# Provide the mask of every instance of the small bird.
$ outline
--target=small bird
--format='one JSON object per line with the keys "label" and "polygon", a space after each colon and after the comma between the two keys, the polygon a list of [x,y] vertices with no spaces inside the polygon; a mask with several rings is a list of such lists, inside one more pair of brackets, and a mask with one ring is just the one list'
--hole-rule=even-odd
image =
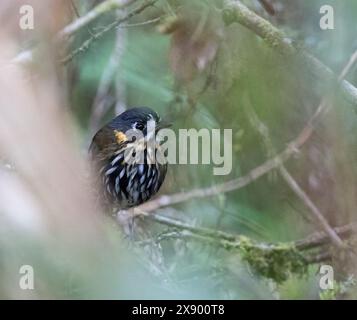
{"label": "small bird", "polygon": [[[167,170],[167,163],[162,161],[157,161],[157,156],[164,158],[160,146],[160,142],[156,134],[161,129],[169,126],[159,116],[156,112],[147,107],[137,107],[128,110],[122,113],[113,119],[98,131],[93,138],[89,150],[90,155],[94,163],[95,168],[98,173],[99,183],[103,188],[102,197],[104,201],[104,205],[109,205],[113,208],[121,209],[125,209],[139,205],[151,198],[160,188],[165,178]],[[148,127],[149,121],[154,123],[154,134],[153,136]],[[152,144],[148,142],[154,135],[154,140]],[[132,135],[132,133],[138,133],[138,137]],[[142,157],[138,156],[141,151]]]}

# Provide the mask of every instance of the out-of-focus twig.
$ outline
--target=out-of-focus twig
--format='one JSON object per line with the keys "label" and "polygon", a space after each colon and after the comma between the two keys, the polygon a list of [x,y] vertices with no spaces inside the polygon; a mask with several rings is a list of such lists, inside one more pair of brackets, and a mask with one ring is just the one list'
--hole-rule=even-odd
{"label": "out-of-focus twig", "polygon": [[70,36],[99,17],[108,12],[118,9],[122,9],[133,3],[133,2],[137,0],[107,0],[100,3],[91,10],[84,15],[78,18],[69,24],[60,31],[57,36],[58,38],[62,38]]}
{"label": "out-of-focus twig", "polygon": [[160,21],[161,17],[157,17],[146,21],[136,23],[126,24],[119,25],[117,28],[127,28],[143,26],[156,23]]}
{"label": "out-of-focus twig", "polygon": [[224,240],[233,241],[237,241],[238,237],[234,235],[221,231],[205,228],[190,225],[186,223],[163,215],[157,214],[150,214],[142,210],[134,209],[134,211],[137,215],[144,216],[154,221],[171,227],[175,227],[181,230],[185,230],[190,231],[198,235],[217,238]]}
{"label": "out-of-focus twig", "polygon": [[144,2],[139,6],[135,9],[131,11],[125,16],[117,19],[113,22],[106,26],[100,31],[94,34],[82,43],[82,45],[70,53],[60,61],[62,64],[66,64],[69,62],[79,54],[84,52],[88,50],[92,43],[98,40],[108,32],[112,30],[122,23],[128,20],[134,16],[139,14],[149,7],[153,6],[158,0],[149,0]]}
{"label": "out-of-focus twig", "polygon": [[334,244],[339,247],[344,247],[344,243],[329,224],[324,216],[313,202],[292,176],[282,164],[279,169],[280,173],[289,186],[302,201],[322,227],[331,239]]}
{"label": "out-of-focus twig", "polygon": [[[132,4],[135,0],[105,0],[96,6],[84,15],[78,18],[69,24],[59,31],[55,37],[55,42],[61,41],[71,36],[75,33],[82,29],[82,28],[106,13],[116,9],[122,9]],[[15,56],[12,60],[13,63],[18,63],[23,64],[31,62],[36,48],[33,48],[22,51]]]}

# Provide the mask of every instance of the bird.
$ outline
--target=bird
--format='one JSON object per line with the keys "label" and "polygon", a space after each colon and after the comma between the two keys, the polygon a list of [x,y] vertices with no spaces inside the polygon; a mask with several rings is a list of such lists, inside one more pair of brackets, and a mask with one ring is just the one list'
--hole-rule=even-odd
{"label": "bird", "polygon": [[[89,148],[89,152],[97,178],[97,184],[101,190],[99,193],[103,204],[112,208],[123,210],[137,206],[148,200],[158,192],[164,181],[167,171],[167,161],[157,161],[158,156],[165,160],[163,152],[160,146],[160,141],[156,134],[161,129],[170,126],[170,124],[162,120],[156,112],[148,107],[136,107],[127,110],[117,116],[97,131],[93,137]],[[151,120],[154,125],[154,130],[149,130],[149,124]],[[153,143],[149,143],[149,139],[153,139],[151,131],[155,133]],[[141,157],[137,154],[141,152]]]}

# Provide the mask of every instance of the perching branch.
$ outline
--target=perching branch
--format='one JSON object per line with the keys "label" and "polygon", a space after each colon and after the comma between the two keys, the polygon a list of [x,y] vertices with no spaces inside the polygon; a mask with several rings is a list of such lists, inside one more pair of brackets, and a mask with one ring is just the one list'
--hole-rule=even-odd
{"label": "perching branch", "polygon": [[[223,11],[223,18],[226,24],[238,23],[246,27],[264,40],[267,45],[283,56],[296,59],[296,62],[315,76],[325,82],[333,82],[337,84],[338,80],[335,74],[326,66],[315,57],[309,53],[302,49],[295,47],[285,34],[274,26],[269,22],[249,9],[238,0],[226,0]],[[357,89],[349,82],[345,80],[338,84],[344,97],[357,109]]]}
{"label": "perching branch", "polygon": [[[247,237],[240,235],[234,235],[220,231],[190,225],[175,219],[157,214],[149,214],[141,210],[133,209],[137,216],[144,216],[158,223],[178,229],[178,233],[170,234],[176,237],[187,238],[223,248],[227,250],[236,250],[239,254],[242,260],[247,262],[250,267],[258,274],[265,277],[273,279],[279,283],[285,281],[292,273],[300,275],[305,274],[307,267],[307,261],[302,253],[296,249],[293,243],[278,243],[274,244],[266,243],[259,243],[254,241]],[[162,237],[162,241],[171,237]]]}
{"label": "perching branch", "polygon": [[[179,220],[168,217],[161,214],[152,213],[148,213],[138,209],[134,209],[134,215],[145,217],[157,223],[172,227],[182,231],[184,230],[199,236],[223,240],[228,241],[232,247],[237,246],[237,243],[242,235],[236,235],[222,231],[199,227],[185,223]],[[316,232],[309,235],[302,239],[296,241],[292,243],[299,251],[306,251],[332,242],[326,232],[320,231],[322,232]],[[342,226],[333,228],[334,232],[342,238],[347,238],[357,231],[357,223],[355,222]],[[265,243],[261,243],[260,248],[268,245]],[[273,244],[269,244],[270,247]]]}
{"label": "perching branch", "polygon": [[[221,231],[196,226],[159,214],[153,214],[145,212],[139,209],[134,209],[134,215],[147,218],[157,223],[172,227],[178,231],[166,235],[158,238],[157,241],[162,241],[170,239],[189,239],[216,246],[221,247],[227,250],[235,250],[240,254],[242,259],[248,263],[258,274],[273,279],[278,282],[286,280],[289,275],[293,273],[300,275],[304,274],[308,265],[319,263],[327,260],[331,258],[329,253],[323,253],[311,254],[309,250],[328,243],[331,241],[330,237],[324,232],[315,233],[301,240],[295,242],[285,243],[275,243],[257,242],[249,238],[242,235],[236,235]],[[350,235],[357,229],[355,222],[341,227],[335,228],[334,232],[344,238]]]}

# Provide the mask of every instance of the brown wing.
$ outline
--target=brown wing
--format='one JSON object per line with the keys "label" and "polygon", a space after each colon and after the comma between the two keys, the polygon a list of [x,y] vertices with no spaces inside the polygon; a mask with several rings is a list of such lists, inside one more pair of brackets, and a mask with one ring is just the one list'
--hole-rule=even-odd
{"label": "brown wing", "polygon": [[104,127],[98,131],[94,136],[91,143],[89,148],[89,152],[92,157],[94,156],[98,156],[100,154],[106,154],[110,149],[114,148],[114,147],[116,143],[115,136],[112,129],[107,127]]}
{"label": "brown wing", "polygon": [[106,127],[104,127],[98,131],[93,138],[91,144],[89,148],[89,153],[93,160],[97,161],[95,162],[107,161],[115,155],[117,151],[125,147],[128,142],[126,139],[126,135],[123,132]]}

